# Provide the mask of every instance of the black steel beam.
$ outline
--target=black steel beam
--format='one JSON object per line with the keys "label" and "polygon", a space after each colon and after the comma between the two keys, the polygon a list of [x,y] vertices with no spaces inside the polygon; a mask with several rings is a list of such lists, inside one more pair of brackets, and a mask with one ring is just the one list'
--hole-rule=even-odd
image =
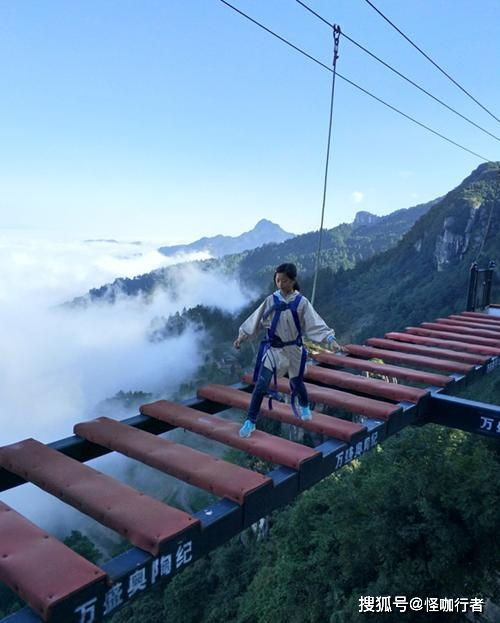
{"label": "black steel beam", "polygon": [[500,440],[500,406],[465,399],[436,392],[431,395],[428,406],[426,421],[494,438]]}

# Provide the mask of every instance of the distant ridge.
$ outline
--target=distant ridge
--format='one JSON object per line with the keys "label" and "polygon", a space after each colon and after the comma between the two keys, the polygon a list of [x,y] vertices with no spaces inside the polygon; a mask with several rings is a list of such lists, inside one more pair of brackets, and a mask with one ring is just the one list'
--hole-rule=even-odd
{"label": "distant ridge", "polygon": [[87,239],[83,241],[85,244],[98,243],[102,243],[123,244],[140,245],[143,243],[140,241],[119,241],[115,239]]}
{"label": "distant ridge", "polygon": [[[313,273],[318,236],[317,231],[295,236],[285,232],[275,224],[262,219],[252,231],[241,235],[254,238],[253,248],[195,262],[201,270],[217,269],[228,275],[238,276],[246,285],[263,291],[269,285],[269,276],[277,265],[284,262],[295,262],[302,278]],[[381,217],[365,212],[356,214],[355,223],[339,225],[324,232],[322,257],[322,265],[334,271],[348,269],[363,261],[396,245],[415,223],[438,199],[424,204],[400,210]],[[184,265],[180,254],[209,249],[207,242],[227,238],[232,242],[236,239],[217,235],[215,238],[204,238],[189,245],[178,245],[174,247],[163,247],[173,254],[179,254],[178,265],[164,267],[133,278],[118,278],[113,282],[92,289],[85,295],[75,299],[67,305],[85,305],[97,300],[105,300],[112,304],[118,296],[150,295],[156,288],[167,289],[175,296],[179,273]],[[269,229],[281,231],[287,238],[281,242],[263,242]]]}
{"label": "distant ridge", "polygon": [[167,256],[173,256],[179,254],[198,252],[205,252],[209,253],[211,257],[218,258],[226,255],[238,253],[248,250],[257,248],[265,244],[272,243],[280,243],[294,237],[294,234],[285,231],[278,225],[266,219],[262,219],[257,223],[253,229],[238,236],[233,237],[229,236],[219,235],[212,237],[204,237],[189,244],[159,247],[158,251]]}

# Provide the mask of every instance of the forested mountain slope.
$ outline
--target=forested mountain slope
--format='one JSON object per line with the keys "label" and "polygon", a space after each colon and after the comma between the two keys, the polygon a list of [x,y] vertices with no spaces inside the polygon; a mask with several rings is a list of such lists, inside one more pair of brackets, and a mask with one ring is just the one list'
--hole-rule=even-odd
{"label": "forested mountain slope", "polygon": [[[395,247],[368,260],[359,263],[351,270],[334,272],[327,268],[321,271],[318,280],[317,305],[319,310],[337,329],[344,340],[360,341],[367,337],[424,321],[465,308],[470,265],[476,259],[484,268],[490,259],[498,262],[500,254],[500,162],[482,164],[455,189],[450,192],[422,216]],[[493,294],[500,297],[498,273],[493,284]],[[304,283],[305,292],[310,291],[310,280]]]}
{"label": "forested mountain slope", "polygon": [[[398,210],[384,217],[378,217],[366,212],[358,212],[353,223],[340,225],[334,228],[324,231],[322,242],[321,265],[329,268],[334,272],[341,268],[346,269],[354,267],[357,263],[393,247],[421,216],[425,214],[439,199],[406,209]],[[271,244],[247,253],[239,262],[239,272],[244,282],[260,286],[267,285],[275,267],[284,262],[294,262],[297,266],[300,275],[309,275],[314,271],[318,240],[318,232],[309,232],[279,244]]]}

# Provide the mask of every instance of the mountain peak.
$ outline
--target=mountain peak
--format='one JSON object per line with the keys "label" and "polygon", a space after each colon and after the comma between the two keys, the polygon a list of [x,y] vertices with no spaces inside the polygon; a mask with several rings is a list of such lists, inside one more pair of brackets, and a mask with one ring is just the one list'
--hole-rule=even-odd
{"label": "mountain peak", "polygon": [[170,256],[180,253],[200,252],[200,251],[208,253],[213,257],[221,257],[225,255],[237,253],[247,250],[254,249],[268,243],[279,243],[295,236],[285,231],[278,225],[266,219],[262,219],[257,222],[254,228],[235,237],[231,236],[218,235],[213,237],[206,237],[186,245],[179,245],[168,247],[160,247],[159,252],[165,255]]}
{"label": "mountain peak", "polygon": [[500,161],[491,161],[480,164],[459,186],[464,186],[474,182],[483,181],[489,181],[494,180],[496,175],[497,177],[500,173]]}
{"label": "mountain peak", "polygon": [[253,232],[272,232],[287,233],[277,224],[267,219],[263,218],[257,222],[252,231]]}
{"label": "mountain peak", "polygon": [[358,211],[355,216],[353,223],[354,227],[362,226],[370,224],[378,220],[380,217],[371,213],[367,211]]}

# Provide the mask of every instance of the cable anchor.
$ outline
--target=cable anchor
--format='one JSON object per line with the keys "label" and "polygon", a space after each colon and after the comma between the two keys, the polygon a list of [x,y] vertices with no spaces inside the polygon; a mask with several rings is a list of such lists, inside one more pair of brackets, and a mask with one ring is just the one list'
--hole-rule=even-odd
{"label": "cable anchor", "polygon": [[341,32],[341,30],[340,25],[334,23],[333,28],[334,49],[333,60],[333,64],[334,68],[336,66],[336,62],[339,57],[338,51],[339,47],[339,43]]}

